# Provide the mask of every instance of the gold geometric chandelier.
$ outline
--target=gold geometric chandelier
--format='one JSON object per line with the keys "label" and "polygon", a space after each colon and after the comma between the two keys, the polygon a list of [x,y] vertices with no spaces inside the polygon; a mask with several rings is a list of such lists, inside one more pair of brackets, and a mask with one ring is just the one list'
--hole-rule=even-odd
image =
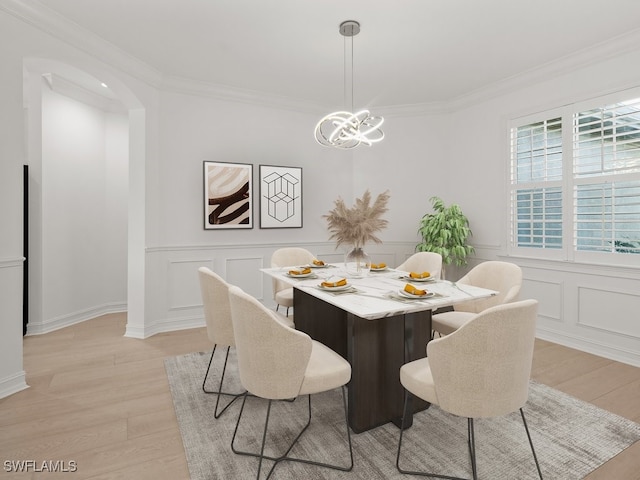
{"label": "gold geometric chandelier", "polygon": [[345,37],[344,77],[345,89],[345,106],[347,102],[347,47],[346,42],[347,36],[351,41],[351,69],[350,73],[351,87],[350,91],[351,97],[351,111],[338,111],[328,114],[319,121],[315,128],[314,135],[317,142],[324,146],[346,149],[355,148],[362,144],[369,146],[384,139],[384,134],[380,128],[384,121],[382,116],[371,116],[369,110],[363,109],[353,114],[353,37],[360,32],[360,25],[357,21],[349,20],[340,23],[339,33]]}

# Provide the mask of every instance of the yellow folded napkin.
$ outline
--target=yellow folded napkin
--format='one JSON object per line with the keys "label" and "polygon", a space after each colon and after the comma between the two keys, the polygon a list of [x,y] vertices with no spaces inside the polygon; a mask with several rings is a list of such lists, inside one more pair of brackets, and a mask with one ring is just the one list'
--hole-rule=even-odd
{"label": "yellow folded napkin", "polygon": [[311,273],[311,269],[309,268],[303,268],[305,269],[297,270],[289,270],[288,274],[289,273],[291,275],[302,275]]}
{"label": "yellow folded napkin", "polygon": [[421,279],[430,277],[430,272],[425,271],[425,272],[418,273],[416,272],[410,272],[409,276],[412,278],[414,278]]}
{"label": "yellow folded napkin", "polygon": [[380,263],[378,264],[372,263],[370,267],[370,268],[375,269],[381,269],[386,267],[386,263]]}
{"label": "yellow folded napkin", "polygon": [[321,266],[325,265],[325,262],[321,260],[315,259],[313,260],[313,264],[317,266]]}
{"label": "yellow folded napkin", "polygon": [[324,281],[320,284],[324,287],[336,287],[343,286],[347,285],[347,280],[343,278],[335,282],[332,282]]}
{"label": "yellow folded napkin", "polygon": [[420,296],[428,294],[426,290],[419,289],[414,286],[410,284],[406,284],[404,288],[404,291],[413,295],[414,295]]}

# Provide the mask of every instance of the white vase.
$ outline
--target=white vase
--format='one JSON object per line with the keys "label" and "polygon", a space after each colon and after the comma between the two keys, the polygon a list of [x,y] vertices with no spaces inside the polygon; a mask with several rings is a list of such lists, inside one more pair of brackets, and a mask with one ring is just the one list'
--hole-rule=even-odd
{"label": "white vase", "polygon": [[348,275],[352,277],[359,278],[366,276],[369,272],[371,263],[369,255],[360,247],[355,247],[345,254],[345,267]]}

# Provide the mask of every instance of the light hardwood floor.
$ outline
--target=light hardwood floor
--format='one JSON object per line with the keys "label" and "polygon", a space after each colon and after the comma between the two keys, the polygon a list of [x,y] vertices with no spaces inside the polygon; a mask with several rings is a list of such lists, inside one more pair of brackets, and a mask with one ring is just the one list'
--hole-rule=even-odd
{"label": "light hardwood floor", "polygon": [[[164,358],[190,352],[211,350],[204,328],[160,334],[143,341],[124,337],[126,318],[122,313],[105,316],[44,335],[25,337],[24,342],[24,366],[30,388],[0,401],[0,478],[34,479],[68,477],[94,479],[189,479],[186,462],[163,363]],[[547,342],[538,340],[534,356],[533,379],[640,423],[640,369]],[[640,480],[640,441],[588,476],[588,480]],[[5,460],[48,460],[76,461],[76,474],[28,473],[7,473],[4,468]]]}

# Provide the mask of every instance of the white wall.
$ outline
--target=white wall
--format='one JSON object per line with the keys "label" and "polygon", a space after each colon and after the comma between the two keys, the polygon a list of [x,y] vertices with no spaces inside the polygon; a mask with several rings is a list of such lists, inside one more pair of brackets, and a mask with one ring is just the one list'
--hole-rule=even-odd
{"label": "white wall", "polygon": [[353,173],[354,191],[358,197],[368,188],[374,194],[388,189],[392,195],[389,202],[390,214],[386,216],[389,221],[389,227],[387,231],[382,232],[381,238],[386,241],[412,242],[414,247],[420,240],[417,234],[420,219],[425,213],[433,211],[429,199],[433,196],[444,196],[447,191],[448,164],[447,145],[446,141],[448,129],[447,123],[442,121],[446,116],[439,109],[411,115],[390,114],[385,116],[383,127],[385,137],[383,141],[370,147],[360,147],[354,152]]}
{"label": "white wall", "polygon": [[0,13],[0,59],[0,86],[0,147],[0,222],[2,226],[0,237],[0,398],[26,388],[25,374],[22,359],[22,273],[23,265],[22,242],[22,169],[26,154],[23,138],[24,129],[22,88],[23,82],[21,54],[14,49],[14,42],[9,40],[13,34],[17,34],[15,27],[16,23]]}
{"label": "white wall", "polygon": [[[459,203],[470,219],[478,255],[474,261],[499,258],[522,265],[524,272],[523,296],[540,299],[540,312],[537,332],[540,337],[636,365],[640,365],[640,326],[637,313],[640,309],[640,257],[628,257],[628,267],[597,264],[546,261],[508,256],[507,245],[509,146],[508,123],[510,119],[619,91],[640,86],[640,50],[636,50],[561,74],[549,74],[548,79],[531,84],[457,110],[450,118],[449,143],[452,147],[449,171],[449,191],[445,198]],[[464,132],[464,139],[459,139],[460,132]]]}
{"label": "white wall", "polygon": [[[254,103],[226,101],[215,98],[164,91],[161,95],[160,138],[160,197],[150,207],[159,220],[157,243],[149,246],[147,282],[153,293],[149,296],[147,334],[202,324],[201,302],[196,269],[204,264],[269,305],[273,305],[270,280],[255,272],[269,265],[271,253],[280,246],[300,245],[324,258],[343,261],[342,249],[336,251],[334,243],[328,241],[329,236],[323,216],[331,209],[336,198],[340,195],[349,203],[369,187],[375,195],[390,187],[390,181],[397,184],[396,193],[401,196],[404,188],[395,168],[386,176],[379,170],[386,165],[385,159],[375,155],[374,148],[366,158],[366,168],[358,169],[353,152],[320,147],[313,138],[313,129],[321,114],[303,109],[286,109]],[[203,199],[202,180],[204,160],[253,164],[254,199],[259,202],[259,164],[303,167],[303,228],[281,229],[261,229],[258,205],[254,204],[254,228],[249,230],[205,230],[203,224]],[[413,250],[415,228],[411,226],[412,236],[406,239],[402,233],[402,213],[396,226],[381,233],[386,245],[369,247],[383,261],[400,264]]]}
{"label": "white wall", "polygon": [[40,333],[110,312],[126,310],[127,212],[128,123],[125,115],[107,112],[51,90],[43,79],[42,96],[42,173],[41,182],[42,204],[42,299],[41,316],[30,319],[29,333]]}
{"label": "white wall", "polygon": [[[321,215],[330,209],[334,198],[340,194],[351,196],[352,185],[351,153],[321,147],[313,139],[313,129],[318,118],[314,113],[268,107],[255,104],[232,102],[198,96],[164,92],[162,98],[160,149],[160,182],[163,186],[160,198],[160,229],[158,242],[162,245],[193,245],[261,243],[327,240],[328,236]],[[257,201],[259,194],[258,165],[281,165],[302,167],[304,184],[303,199],[304,224],[302,229],[260,229],[259,209],[254,204],[254,228],[250,230],[205,231],[203,227],[203,195],[202,186],[203,164],[205,160],[213,161],[247,163],[253,165],[254,197]]]}

